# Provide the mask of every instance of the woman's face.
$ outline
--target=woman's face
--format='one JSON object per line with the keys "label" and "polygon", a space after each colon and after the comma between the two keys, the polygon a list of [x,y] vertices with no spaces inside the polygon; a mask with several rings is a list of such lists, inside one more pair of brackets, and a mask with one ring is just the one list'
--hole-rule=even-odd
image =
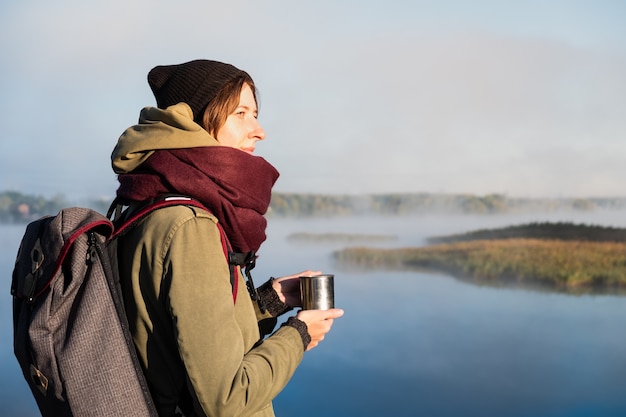
{"label": "woman's face", "polygon": [[255,99],[252,90],[248,84],[244,84],[240,96],[239,104],[235,111],[227,117],[226,121],[216,134],[217,141],[223,146],[227,146],[239,149],[250,154],[254,153],[256,141],[265,139],[265,132],[257,120],[258,111]]}

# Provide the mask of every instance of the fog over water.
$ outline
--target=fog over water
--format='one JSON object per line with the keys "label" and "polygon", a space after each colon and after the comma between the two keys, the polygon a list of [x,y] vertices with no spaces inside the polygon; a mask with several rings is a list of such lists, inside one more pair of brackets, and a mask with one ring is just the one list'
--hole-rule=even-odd
{"label": "fog over water", "polygon": [[[612,295],[580,296],[515,289],[483,287],[465,283],[445,275],[432,273],[346,270],[333,263],[331,254],[345,243],[310,243],[287,241],[291,233],[354,233],[396,235],[397,240],[365,245],[383,245],[387,247],[424,245],[426,237],[539,221],[564,221],[626,228],[626,212],[595,211],[528,215],[369,217],[318,219],[269,218],[268,239],[263,245],[254,275],[257,286],[271,275],[278,276],[313,268],[336,274],[336,305],[345,309],[346,315],[335,322],[333,330],[319,347],[308,353],[291,382],[275,401],[277,416],[471,416],[492,417],[626,416],[626,398],[622,395],[626,381],[626,359],[622,353],[626,344],[622,317],[626,317],[626,297]],[[2,339],[0,350],[2,357],[0,407],[12,416],[35,416],[36,409],[11,351],[9,279],[17,245],[23,226],[0,226],[0,265],[4,295],[0,300]]]}

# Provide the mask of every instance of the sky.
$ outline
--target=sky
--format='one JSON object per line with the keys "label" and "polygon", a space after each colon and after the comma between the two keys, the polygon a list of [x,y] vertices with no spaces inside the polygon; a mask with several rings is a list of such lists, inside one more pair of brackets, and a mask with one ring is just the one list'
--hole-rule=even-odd
{"label": "sky", "polygon": [[145,77],[152,67],[203,58],[231,63],[251,74],[260,92],[260,121],[268,135],[255,152],[275,166],[281,174],[274,191],[337,194],[430,192],[434,193],[503,194],[514,197],[626,197],[626,1],[616,0],[471,0],[378,0],[325,0],[298,2],[285,0],[177,1],[20,0],[0,3],[0,123],[3,127],[0,149],[0,189],[47,196],[62,195],[73,198],[113,196],[118,183],[110,167],[110,154],[121,132],[136,123],[142,107],[156,105]]}

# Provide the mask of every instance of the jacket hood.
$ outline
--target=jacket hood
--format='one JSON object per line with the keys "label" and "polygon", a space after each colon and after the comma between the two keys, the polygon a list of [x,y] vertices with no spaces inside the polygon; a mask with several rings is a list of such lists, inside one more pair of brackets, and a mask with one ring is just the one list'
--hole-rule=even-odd
{"label": "jacket hood", "polygon": [[132,171],[144,162],[154,151],[164,149],[176,149],[215,146],[219,146],[218,141],[199,125],[193,121],[193,112],[187,103],[179,103],[164,109],[153,107],[146,107],[141,110],[138,124],[126,129],[119,139],[111,155],[113,171],[117,174],[124,174]]}

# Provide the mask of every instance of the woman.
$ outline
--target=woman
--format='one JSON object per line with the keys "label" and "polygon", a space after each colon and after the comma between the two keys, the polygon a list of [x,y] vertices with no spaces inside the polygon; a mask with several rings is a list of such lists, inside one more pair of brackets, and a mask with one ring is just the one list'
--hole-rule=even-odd
{"label": "woman", "polygon": [[343,313],[341,309],[300,311],[264,340],[260,328],[273,327],[278,316],[300,305],[298,275],[320,272],[309,271],[268,281],[256,290],[251,284],[245,292],[246,283],[239,267],[232,276],[223,248],[218,224],[222,227],[234,252],[247,262],[248,284],[256,253],[265,238],[265,213],[269,205],[272,187],[278,177],[277,171],[263,158],[253,155],[257,141],[265,139],[265,134],[257,119],[256,88],[249,75],[231,65],[207,60],[197,60],[177,65],[159,66],[149,71],[148,80],[159,107],[147,107],[141,111],[139,123],[123,132],[112,155],[112,164],[120,182],[118,197],[131,211],[166,194],[186,195],[202,203],[208,210],[182,205],[155,210],[118,241],[122,288],[134,340],[160,416],[184,415],[189,416],[274,416],[271,402],[291,378],[305,351],[314,348]]}

